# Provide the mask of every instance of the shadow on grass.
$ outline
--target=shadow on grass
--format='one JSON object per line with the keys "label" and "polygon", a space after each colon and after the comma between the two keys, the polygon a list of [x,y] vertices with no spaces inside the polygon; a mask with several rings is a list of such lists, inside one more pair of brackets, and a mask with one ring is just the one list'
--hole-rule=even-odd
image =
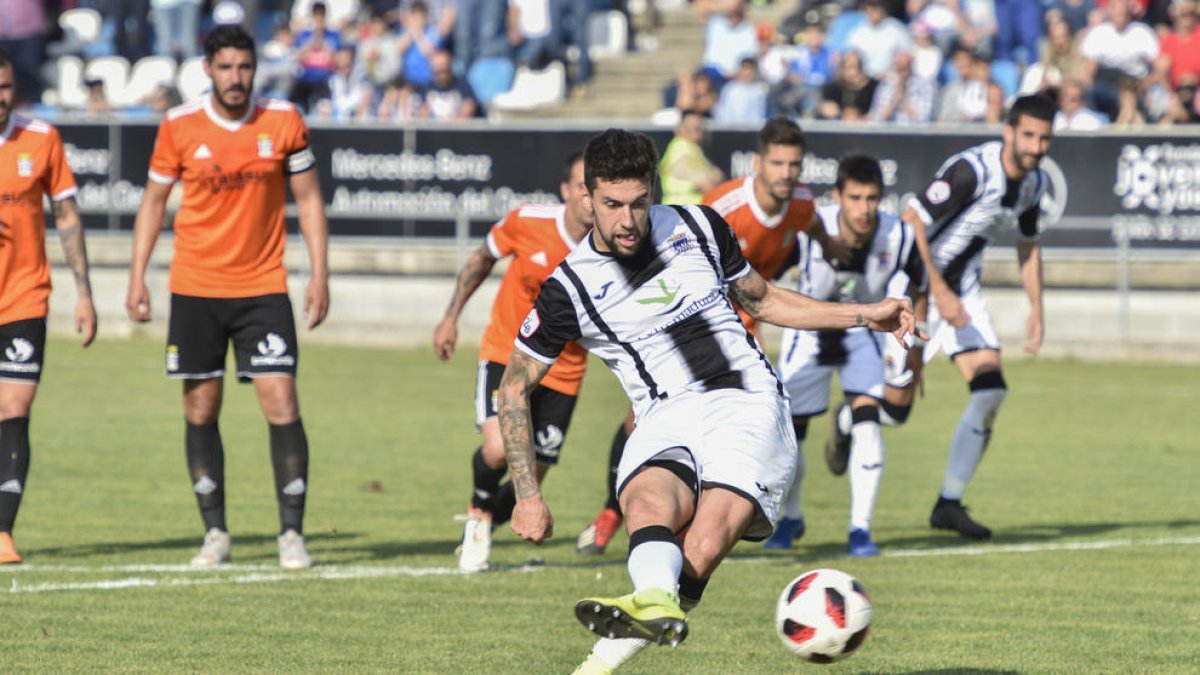
{"label": "shadow on grass", "polygon": [[[68,546],[29,549],[25,551],[27,555],[65,557],[82,557],[129,554],[163,550],[197,550],[203,541],[203,534],[180,538],[137,541],[115,541],[91,543]],[[241,535],[234,533],[232,539],[235,557],[240,547],[276,545],[276,534],[265,535],[261,534]],[[355,533],[341,533],[318,532],[305,534],[305,538],[310,548],[316,546],[323,547],[344,539],[355,539],[362,535]],[[275,552],[271,550],[260,555],[242,556],[237,558],[241,560],[275,557]]]}
{"label": "shadow on grass", "polygon": [[[1137,534],[1141,530],[1179,529],[1200,527],[1200,519],[1177,519],[1162,521],[1078,523],[1058,524],[1050,523],[1028,524],[996,530],[990,542],[1001,544],[1023,544],[1044,543],[1067,539],[1073,539],[1118,533],[1125,535]],[[964,545],[983,544],[988,542],[963,539],[952,532],[931,530],[927,536],[902,537],[877,539],[881,546],[905,548],[912,547],[942,546],[955,543]]]}
{"label": "shadow on grass", "polygon": [[[959,668],[944,668],[942,669],[928,669],[905,671],[900,671],[891,675],[1019,675],[1020,671],[999,669]],[[861,675],[875,675],[885,671],[861,671]]]}

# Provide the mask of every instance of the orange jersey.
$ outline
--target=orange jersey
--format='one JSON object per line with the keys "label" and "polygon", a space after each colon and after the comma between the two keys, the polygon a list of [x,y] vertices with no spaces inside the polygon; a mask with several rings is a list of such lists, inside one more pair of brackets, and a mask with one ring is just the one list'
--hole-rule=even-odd
{"label": "orange jersey", "polygon": [[44,196],[59,201],[73,197],[77,190],[74,177],[67,163],[62,141],[57,130],[47,123],[10,114],[7,127],[0,132],[0,324],[47,316],[51,286],[50,271],[45,249],[45,227]]}
{"label": "orange jersey", "polygon": [[[497,259],[512,255],[512,259],[502,280],[493,305],[490,322],[483,335],[480,360],[507,364],[521,325],[533,306],[543,283],[577,243],[571,239],[564,222],[565,205],[529,205],[513,210],[490,230],[486,241],[489,251]],[[540,383],[546,387],[570,395],[577,395],[586,367],[586,350],[571,341]]]}
{"label": "orange jersey", "polygon": [[164,184],[183,181],[183,201],[174,221],[175,253],[171,268],[170,288],[173,293],[205,297],[247,297],[286,292],[286,272],[283,263],[286,232],[284,220],[287,176],[310,169],[316,164],[308,145],[307,128],[293,104],[254,96],[244,118],[234,121],[223,118],[213,109],[210,95],[202,99],[171,109],[161,125],[150,164],[149,179]]}
{"label": "orange jersey", "polygon": [[[809,187],[798,183],[783,212],[769,217],[758,203],[754,193],[754,175],[728,180],[705,195],[702,203],[713,207],[732,227],[747,262],[765,279],[772,280],[778,275],[797,241],[796,233],[810,229],[815,211],[813,192]],[[749,329],[755,333],[757,322],[739,308],[739,313]]]}

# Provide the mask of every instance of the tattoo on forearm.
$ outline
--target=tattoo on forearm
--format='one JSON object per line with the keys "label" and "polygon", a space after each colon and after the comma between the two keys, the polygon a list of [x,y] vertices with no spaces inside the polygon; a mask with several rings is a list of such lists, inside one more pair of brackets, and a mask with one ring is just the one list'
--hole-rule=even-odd
{"label": "tattoo on forearm", "polygon": [[866,325],[866,321],[862,313],[856,313],[855,317],[854,326],[858,327]]}
{"label": "tattoo on forearm", "polygon": [[488,276],[494,264],[493,260],[485,258],[477,252],[470,257],[457,277],[454,291],[450,300],[447,311],[451,313],[462,307]]}
{"label": "tattoo on forearm", "polygon": [[[89,269],[82,225],[76,224],[68,227],[59,226],[58,230],[66,261],[73,273],[77,290],[81,297],[91,297],[91,289],[89,277]],[[56,206],[55,215],[61,217],[62,213],[61,207]]]}
{"label": "tattoo on forearm", "polygon": [[757,317],[761,309],[761,297],[753,295],[747,291],[744,284],[740,280],[730,285],[730,294],[737,303],[750,315]]}
{"label": "tattoo on forearm", "polygon": [[513,359],[505,373],[500,389],[501,400],[499,422],[506,451],[509,475],[517,498],[526,498],[536,495],[539,490],[537,476],[532,424],[529,403],[529,393],[539,378],[536,367],[522,359]]}

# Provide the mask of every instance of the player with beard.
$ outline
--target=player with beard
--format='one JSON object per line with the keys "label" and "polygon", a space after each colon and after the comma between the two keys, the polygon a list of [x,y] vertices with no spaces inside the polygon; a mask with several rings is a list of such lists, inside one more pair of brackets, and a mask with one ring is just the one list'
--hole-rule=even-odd
{"label": "player with beard", "polygon": [[167,199],[175,182],[183,181],[183,201],[173,223],[175,250],[170,273],[171,302],[165,363],[167,376],[183,380],[187,464],[206,532],[201,549],[191,561],[195,566],[213,566],[229,561],[231,541],[226,523],[224,455],[219,426],[227,348],[232,339],[239,381],[253,383],[268,427],[280,521],[279,562],[286,569],[307,569],[311,564],[302,533],[308,482],[308,442],[301,419],[295,383],[298,361],[295,323],[284,264],[286,188],[291,187],[308,253],[311,277],[304,295],[304,313],[310,330],[325,320],[329,305],[327,254],[328,226],[306,125],[293,104],[252,95],[256,65],[254,40],[238,25],[213,28],[204,41],[204,71],[211,79],[211,94],[170,110],[160,126],[150,165],[143,203],[137,214],[126,310],[132,320],[145,323],[151,319],[150,295],[145,278],[154,245],[163,227]]}
{"label": "player with beard", "polygon": [[[776,279],[794,256],[797,232],[809,232],[821,244],[825,256],[831,261],[848,260],[849,247],[826,236],[824,228],[813,228],[815,208],[811,189],[800,181],[805,149],[805,138],[800,127],[786,118],[777,118],[767,122],[758,133],[752,175],[726,181],[704,195],[702,203],[712,207],[733,229],[744,258],[757,273],[767,279]],[[577,538],[576,551],[582,554],[601,554],[623,520],[616,495],[615,476],[625,442],[633,427],[633,415],[631,410],[624,423],[618,428],[611,445],[607,486],[608,494],[604,509]],[[803,535],[804,525],[802,518],[781,521],[772,540],[779,538],[789,541]],[[757,336],[757,321],[738,306],[738,312],[750,332]]]}
{"label": "player with beard", "polygon": [[892,299],[869,305],[823,303],[768,283],[746,263],[731,229],[711,207],[651,205],[657,155],[652,139],[643,134],[611,129],[589,141],[585,150],[586,198],[596,219],[591,234],[551,273],[523,324],[499,388],[499,419],[516,500],[511,527],[523,538],[538,544],[553,534],[553,519],[538,484],[530,396],[569,341],[576,341],[611,367],[633,404],[637,420],[618,469],[618,494],[630,534],[628,568],[635,592],[621,597],[584,599],[575,605],[578,620],[602,637],[579,672],[609,672],[648,642],[674,646],[688,635],[685,608],[695,607],[716,567],[739,539],[761,540],[771,534],[795,464],[795,445],[783,388],[767,359],[733,309],[730,297],[756,319],[799,328],[832,329],[862,326],[893,332],[899,340],[915,326],[908,301]]}
{"label": "player with beard", "polygon": [[73,322],[85,348],[93,341],[98,323],[92,299],[83,228],[75,199],[77,189],[58,130],[49,124],[13,113],[16,86],[14,64],[6,51],[0,46],[0,565],[23,561],[12,540],[12,531],[25,488],[31,455],[29,437],[30,414],[43,366],[51,277],[45,247],[45,197],[49,197],[66,262],[74,274],[77,299]]}
{"label": "player with beard", "polygon": [[1049,151],[1056,105],[1041,94],[1018,98],[1009,109],[1002,139],[975,146],[949,157],[928,185],[911,202],[901,218],[914,227],[918,248],[928,276],[930,341],[925,352],[926,361],[939,350],[947,353],[969,387],[970,397],[953,436],[941,492],[929,518],[932,528],[951,530],[969,539],[989,539],[992,531],[971,518],[962,503],[963,494],[978,468],[992,432],[993,423],[1007,390],[1001,367],[1000,344],[984,301],[980,279],[983,253],[997,228],[1016,228],[1018,235],[1017,250],[1021,279],[1031,306],[1025,351],[1036,356],[1044,339],[1039,204],[1050,180],[1039,164]]}

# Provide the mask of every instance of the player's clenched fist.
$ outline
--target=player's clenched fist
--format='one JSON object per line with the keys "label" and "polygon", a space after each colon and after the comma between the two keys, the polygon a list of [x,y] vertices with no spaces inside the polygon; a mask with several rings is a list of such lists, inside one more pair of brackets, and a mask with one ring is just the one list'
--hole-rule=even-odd
{"label": "player's clenched fist", "polygon": [[552,536],[553,528],[553,519],[547,505],[539,496],[521,499],[517,500],[512,517],[511,526],[514,532],[523,539],[537,544],[541,543]]}

